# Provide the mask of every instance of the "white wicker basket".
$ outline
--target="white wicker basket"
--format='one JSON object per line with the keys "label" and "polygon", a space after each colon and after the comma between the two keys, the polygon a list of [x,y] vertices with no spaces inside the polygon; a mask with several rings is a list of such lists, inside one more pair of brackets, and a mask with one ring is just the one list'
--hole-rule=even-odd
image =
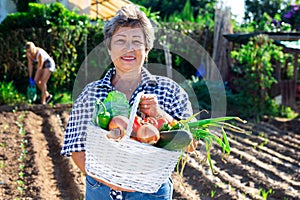
{"label": "white wicker basket", "polygon": [[107,138],[106,135],[109,132],[96,126],[91,123],[87,127],[86,156],[86,170],[88,175],[95,177],[104,181],[120,187],[146,193],[153,193],[158,191],[162,183],[164,183],[171,174],[175,167],[181,152],[179,151],[170,151],[147,144],[138,142],[131,139],[129,134],[132,130],[133,120],[136,113],[141,94],[138,95],[132,108],[129,120],[129,124],[126,132],[127,134],[123,139],[118,142]]}

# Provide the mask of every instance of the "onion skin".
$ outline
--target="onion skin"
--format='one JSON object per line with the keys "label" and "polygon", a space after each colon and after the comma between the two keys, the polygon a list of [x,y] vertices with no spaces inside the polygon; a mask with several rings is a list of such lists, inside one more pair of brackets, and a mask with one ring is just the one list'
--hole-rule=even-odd
{"label": "onion skin", "polygon": [[115,129],[110,130],[108,134],[105,136],[110,139],[115,139],[113,140],[117,141],[121,139],[125,136],[125,132],[124,131],[122,132],[119,128],[115,128]]}
{"label": "onion skin", "polygon": [[108,129],[111,130],[116,129],[114,128],[118,128],[122,130],[122,129],[125,130],[126,130],[127,126],[129,122],[129,119],[127,117],[121,116],[117,116],[113,117],[110,121],[108,125]]}
{"label": "onion skin", "polygon": [[[111,131],[109,135],[108,136],[109,138],[118,139],[124,137],[126,132],[127,126],[129,122],[129,119],[127,117],[121,116],[114,116],[110,121],[108,125],[108,129]],[[119,137],[116,136],[119,135],[120,136]],[[114,137],[118,137],[117,138],[116,138]],[[119,131],[119,134],[118,133]]]}
{"label": "onion skin", "polygon": [[142,125],[138,130],[136,136],[136,140],[137,140],[143,143],[147,143],[152,145],[156,143],[160,138],[160,134],[157,128],[153,125],[149,123]]}

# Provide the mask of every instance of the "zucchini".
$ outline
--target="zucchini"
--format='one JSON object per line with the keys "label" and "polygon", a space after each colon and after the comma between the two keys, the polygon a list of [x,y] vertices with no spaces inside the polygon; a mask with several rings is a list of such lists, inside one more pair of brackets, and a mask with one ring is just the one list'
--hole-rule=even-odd
{"label": "zucchini", "polygon": [[154,145],[157,147],[158,147],[173,151],[181,150],[188,146],[192,141],[193,139],[192,134],[185,130],[172,130],[170,131],[161,131],[160,134],[160,138],[156,144]]}

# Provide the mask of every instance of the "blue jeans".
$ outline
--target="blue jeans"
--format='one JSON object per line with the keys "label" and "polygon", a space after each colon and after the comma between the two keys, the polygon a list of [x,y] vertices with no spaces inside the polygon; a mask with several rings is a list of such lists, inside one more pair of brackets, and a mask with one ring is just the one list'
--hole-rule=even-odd
{"label": "blue jeans", "polygon": [[[172,200],[173,189],[173,185],[172,180],[170,177],[166,182],[162,184],[162,185],[156,193],[152,193],[130,192],[122,192],[123,199],[126,200]],[[86,200],[111,200],[110,195],[110,187],[107,186],[97,181],[91,177],[90,176],[86,176],[86,197],[85,195]]]}

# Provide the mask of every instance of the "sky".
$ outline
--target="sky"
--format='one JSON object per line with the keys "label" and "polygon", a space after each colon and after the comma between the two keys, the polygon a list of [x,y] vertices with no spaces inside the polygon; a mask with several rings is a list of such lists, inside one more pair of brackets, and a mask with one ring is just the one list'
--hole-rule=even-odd
{"label": "sky", "polygon": [[244,0],[223,0],[224,5],[227,6],[231,7],[231,11],[234,18],[236,15],[236,18],[235,18],[237,22],[242,23],[243,18],[244,14]]}

